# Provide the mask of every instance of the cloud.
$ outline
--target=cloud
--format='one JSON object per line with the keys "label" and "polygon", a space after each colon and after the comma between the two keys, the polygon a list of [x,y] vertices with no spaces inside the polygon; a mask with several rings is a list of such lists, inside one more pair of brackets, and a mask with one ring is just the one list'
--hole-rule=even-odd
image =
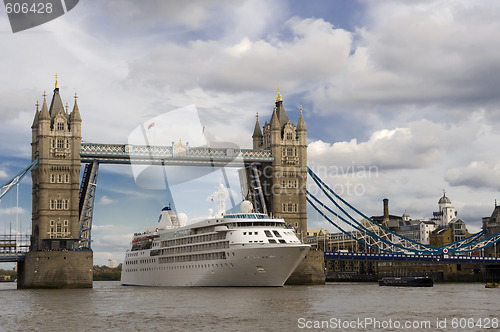
{"label": "cloud", "polygon": [[116,202],[116,200],[110,198],[106,195],[103,195],[99,201],[98,204],[104,205],[108,205],[112,204]]}
{"label": "cloud", "polygon": [[15,213],[22,214],[27,214],[28,212],[28,211],[21,207],[12,207],[10,208],[0,209],[0,215],[4,215],[17,214]]}
{"label": "cloud", "polygon": [[285,29],[292,34],[291,41],[284,41],[277,37],[271,36],[265,39],[250,40],[246,35],[235,43],[227,45],[221,40],[193,40],[186,44],[169,43],[156,47],[144,58],[131,64],[129,80],[156,87],[168,87],[172,92],[197,87],[211,91],[254,91],[275,90],[278,86],[296,90],[304,81],[325,79],[337,72],[347,60],[351,47],[352,38],[350,33],[341,29],[334,29],[332,24],[321,19],[301,19],[293,16],[285,24]]}
{"label": "cloud", "polygon": [[8,172],[3,171],[5,170],[0,170],[0,179],[8,179],[9,177],[7,173]]}
{"label": "cloud", "polygon": [[199,0],[183,2],[174,2],[158,0],[139,3],[133,0],[116,0],[98,3],[105,15],[113,20],[120,25],[130,25],[135,28],[139,27],[145,29],[160,25],[165,27],[177,25],[192,28],[199,28],[204,24],[210,24],[209,20],[213,18],[213,11],[216,8],[220,10],[220,4],[224,2],[220,0]]}
{"label": "cloud", "polygon": [[125,226],[106,224],[108,225],[93,225],[92,226],[92,248],[94,252],[94,265],[106,265],[108,259],[114,259],[118,262],[122,261],[131,240],[133,232],[131,232],[130,227]]}
{"label": "cloud", "polygon": [[480,189],[486,188],[496,190],[500,187],[500,163],[491,164],[484,161],[472,161],[467,167],[450,169],[445,176],[445,180],[452,186],[466,186],[471,188]]}
{"label": "cloud", "polygon": [[424,168],[438,162],[442,159],[444,150],[458,143],[452,139],[458,134],[454,129],[446,130],[443,126],[423,120],[409,124],[409,127],[405,127],[375,131],[366,142],[358,142],[356,138],[346,142],[326,143],[320,140],[309,143],[308,154],[311,163],[327,164],[340,166],[345,168],[353,165],[372,166],[378,167],[381,171],[395,169],[409,169]]}
{"label": "cloud", "polygon": [[359,27],[354,34],[355,44],[354,51],[342,71],[320,86],[310,96],[316,103],[317,112],[331,112],[349,109],[364,111],[383,108],[399,113],[403,107],[416,104],[419,108],[438,104],[445,113],[449,107],[459,108],[451,112],[469,113],[471,107],[483,107],[492,113],[500,104],[500,100],[495,87],[500,84],[500,41],[496,36],[500,27],[500,23],[496,18],[500,13],[500,3],[483,2],[457,1],[451,5],[448,1],[418,2],[385,1],[387,2],[367,2],[366,24]]}

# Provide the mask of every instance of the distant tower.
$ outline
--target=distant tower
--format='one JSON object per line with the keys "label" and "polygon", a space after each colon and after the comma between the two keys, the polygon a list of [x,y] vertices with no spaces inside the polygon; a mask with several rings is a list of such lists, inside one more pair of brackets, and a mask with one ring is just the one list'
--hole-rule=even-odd
{"label": "distant tower", "polygon": [[266,122],[261,133],[259,121],[257,119],[253,135],[253,148],[271,150],[274,160],[269,171],[264,171],[264,192],[270,204],[269,210],[274,217],[283,218],[287,224],[293,226],[300,239],[305,240],[307,232],[306,191],[307,169],[307,131],[303,117],[301,106],[297,127],[289,120],[283,104],[279,89],[270,123]]}
{"label": "distant tower", "polygon": [[45,92],[41,111],[38,110],[38,103],[32,127],[32,160],[39,159],[38,163],[32,170],[33,191],[32,196],[32,249],[37,250],[72,249],[77,247],[79,239],[79,181],[81,164],[80,160],[81,138],[81,119],[75,93],[75,100],[72,112],[68,114],[68,106],[64,107],[60,96],[57,77],[50,106],[48,109]]}
{"label": "distant tower", "polygon": [[451,206],[451,202],[449,198],[447,197],[445,192],[443,192],[443,196],[440,199],[438,203],[439,207],[439,226],[445,227],[448,226],[449,222],[456,217],[456,212],[455,208]]}

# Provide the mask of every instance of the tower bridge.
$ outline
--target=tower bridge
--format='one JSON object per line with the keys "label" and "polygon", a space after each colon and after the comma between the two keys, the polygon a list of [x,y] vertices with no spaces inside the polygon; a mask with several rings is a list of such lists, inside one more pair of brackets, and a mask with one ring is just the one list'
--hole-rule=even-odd
{"label": "tower bridge", "polygon": [[[35,287],[92,287],[93,255],[91,245],[92,219],[99,164],[131,164],[176,166],[239,167],[242,190],[247,199],[253,202],[256,210],[281,218],[304,240],[307,229],[307,203],[335,227],[374,253],[342,253],[326,252],[324,258],[330,260],[435,260],[474,260],[478,263],[499,264],[497,259],[460,258],[443,256],[462,256],[489,248],[500,240],[499,232],[487,230],[448,245],[436,248],[421,244],[397,234],[368,218],[331,190],[307,165],[307,132],[301,108],[297,126],[288,119],[279,90],[270,121],[260,125],[258,114],[252,138],[253,149],[242,149],[234,147],[193,147],[174,143],[170,146],[82,143],[81,138],[82,123],[76,94],[72,111],[63,106],[56,78],[56,82],[49,108],[45,93],[41,110],[37,102],[32,128],[32,163],[17,176],[0,189],[0,199],[17,185],[22,177],[31,171],[32,179],[32,232],[28,246],[16,247],[15,252],[0,248],[0,261],[15,261],[19,263],[18,288]],[[308,175],[324,194],[323,201],[305,190]],[[356,232],[349,232],[333,221],[334,217],[355,228]],[[80,175],[82,164],[86,164],[80,185]],[[357,213],[356,218],[348,212],[346,206]],[[327,205],[335,204],[338,213]],[[497,225],[499,220],[493,221],[487,225]],[[364,218],[364,223],[358,222],[358,217]]]}
{"label": "tower bridge", "polygon": [[[307,155],[307,132],[301,110],[297,126],[289,120],[279,91],[270,121],[261,128],[258,117],[253,135],[253,149],[242,149],[234,147],[190,147],[186,145],[159,146],[149,145],[83,143],[81,135],[82,119],[75,94],[72,111],[62,103],[57,77],[49,107],[45,92],[41,108],[37,102],[32,128],[32,163],[29,168],[32,176],[32,222],[29,252],[0,253],[0,260],[19,262],[18,287],[92,287],[92,275],[93,255],[91,245],[91,234],[94,202],[99,164],[132,164],[178,166],[241,167],[240,178],[247,182],[243,185],[245,197],[253,201],[257,211],[265,212],[284,219],[299,234],[305,234],[307,227],[305,191]],[[81,164],[85,164],[81,185],[80,180]],[[12,189],[12,185],[1,187],[4,192]],[[263,172],[263,167],[269,167],[270,172]],[[273,187],[273,192],[262,189]]]}

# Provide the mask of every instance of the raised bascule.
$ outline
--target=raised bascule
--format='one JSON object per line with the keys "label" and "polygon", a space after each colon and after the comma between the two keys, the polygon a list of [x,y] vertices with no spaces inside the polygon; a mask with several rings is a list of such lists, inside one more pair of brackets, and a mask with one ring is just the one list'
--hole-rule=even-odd
{"label": "raised bascule", "polygon": [[[365,256],[361,253],[325,253],[312,250],[286,283],[293,284],[309,284],[324,283],[323,259],[349,259],[439,261],[449,254],[464,255],[473,251],[490,250],[500,239],[497,216],[484,221],[485,227],[482,232],[439,248],[426,246],[384,229],[352,206],[330,189],[307,165],[307,131],[301,108],[296,126],[288,118],[279,89],[270,121],[260,125],[258,114],[253,133],[253,149],[202,147],[190,147],[179,150],[176,146],[151,146],[124,144],[81,143],[82,120],[75,95],[72,111],[62,103],[57,78],[49,107],[45,95],[40,110],[37,102],[32,128],[32,163],[0,189],[0,200],[7,192],[17,187],[22,178],[31,171],[32,179],[32,232],[29,242],[15,243],[24,237],[0,239],[0,261],[18,262],[18,288],[81,288],[92,287],[93,257],[91,236],[94,201],[99,167],[101,163],[223,167],[239,167],[240,181],[245,199],[252,201],[256,211],[284,219],[288,227],[294,230],[298,238],[307,242],[307,203],[342,232],[350,236],[356,235],[355,240],[378,252]],[[308,175],[327,198],[325,203],[306,191]],[[352,225],[358,232],[347,232],[332,219],[341,220],[344,225]],[[487,264],[500,264],[500,259],[491,257],[484,259]],[[373,224],[359,223],[357,218],[363,218]],[[349,213],[346,206],[356,212],[356,217]],[[85,165],[80,184],[81,164]],[[326,203],[335,204],[331,209]],[[483,263],[478,257],[474,260]]]}

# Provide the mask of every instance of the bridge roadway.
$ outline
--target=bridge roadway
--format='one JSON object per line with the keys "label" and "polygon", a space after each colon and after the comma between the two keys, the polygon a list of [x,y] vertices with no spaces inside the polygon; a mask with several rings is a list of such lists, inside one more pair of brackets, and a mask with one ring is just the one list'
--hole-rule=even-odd
{"label": "bridge roadway", "polygon": [[17,253],[0,253],[0,263],[9,262],[20,262],[25,260],[26,253],[24,252],[21,252]]}
{"label": "bridge roadway", "polygon": [[324,259],[337,260],[355,260],[360,261],[364,260],[375,261],[407,261],[418,262],[441,263],[469,263],[495,265],[500,263],[500,258],[494,257],[468,256],[457,256],[442,254],[444,255],[434,255],[424,254],[420,255],[416,254],[390,253],[368,253],[346,252],[324,252]]}
{"label": "bridge roadway", "polygon": [[274,159],[271,154],[271,150],[259,150],[232,148],[202,147],[189,147],[188,145],[180,144],[169,146],[154,146],[123,144],[110,144],[82,143],[80,154],[82,163],[89,163],[96,159],[99,163],[126,164],[165,165],[179,165],[225,167],[223,166],[240,167],[247,163],[271,163]]}

